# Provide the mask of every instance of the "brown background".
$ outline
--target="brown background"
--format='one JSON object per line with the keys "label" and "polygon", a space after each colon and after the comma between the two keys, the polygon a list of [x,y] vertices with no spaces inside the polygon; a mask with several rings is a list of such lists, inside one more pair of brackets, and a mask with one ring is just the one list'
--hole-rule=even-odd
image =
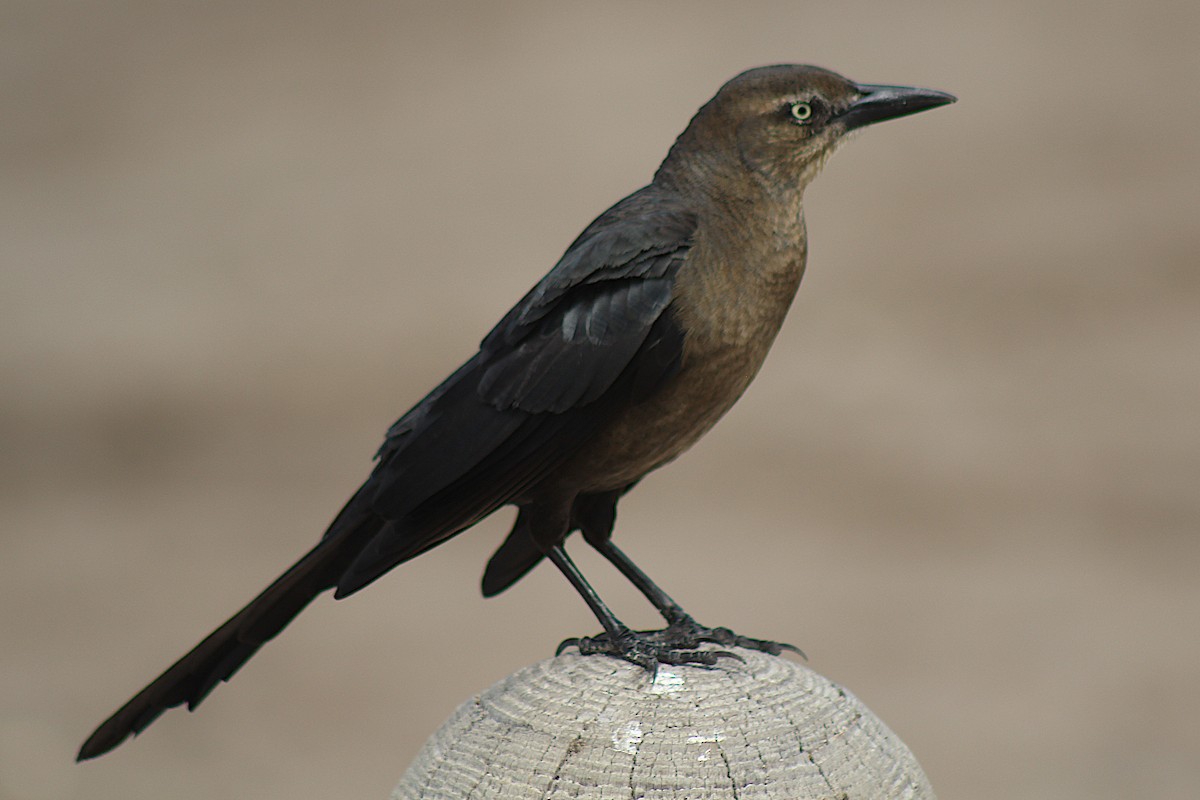
{"label": "brown background", "polygon": [[[808,196],[811,270],[771,359],[742,404],[693,453],[645,482],[623,505],[618,540],[701,619],[803,645],[814,668],[854,690],[912,746],[943,798],[1194,798],[1200,789],[1200,227],[1199,4],[1187,2],[521,4],[5,2],[0,14],[0,798],[384,798],[427,734],[464,698],[597,624],[549,567],[491,603],[478,598],[478,575],[509,520],[507,512],[342,604],[321,600],[194,716],[171,711],[140,740],[93,764],[71,765],[75,748],[94,725],[307,549],[367,470],[387,425],[456,365],[597,212],[646,181],[695,108],[742,68],[785,60],[820,63],[862,81],[922,84],[958,93],[959,105],[870,130],[836,157]],[[577,545],[584,566],[631,623],[655,621],[640,599]]]}

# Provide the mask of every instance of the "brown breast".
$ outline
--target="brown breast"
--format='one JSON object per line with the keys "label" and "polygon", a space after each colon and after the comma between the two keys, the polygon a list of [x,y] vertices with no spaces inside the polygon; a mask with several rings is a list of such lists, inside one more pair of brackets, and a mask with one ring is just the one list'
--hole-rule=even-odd
{"label": "brown breast", "polygon": [[734,247],[733,259],[704,241],[697,241],[677,280],[673,310],[687,334],[681,371],[646,400],[623,411],[559,470],[551,483],[563,489],[582,493],[622,488],[648,472],[676,458],[708,431],[738,400],[758,372],[792,302],[803,273],[805,248],[802,219],[797,233],[785,240],[785,245],[759,254],[755,264],[734,263],[734,258],[744,259],[748,250]]}

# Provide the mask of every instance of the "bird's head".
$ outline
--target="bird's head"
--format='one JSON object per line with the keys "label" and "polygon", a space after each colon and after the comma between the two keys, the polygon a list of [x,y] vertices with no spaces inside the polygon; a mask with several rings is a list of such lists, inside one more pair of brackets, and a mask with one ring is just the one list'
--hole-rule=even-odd
{"label": "bird's head", "polygon": [[707,182],[713,172],[740,171],[773,189],[794,192],[805,187],[848,134],[867,125],[955,102],[955,97],[944,92],[912,87],[858,84],[828,70],[808,65],[775,65],[748,70],[730,80],[696,114],[664,162],[660,175]]}

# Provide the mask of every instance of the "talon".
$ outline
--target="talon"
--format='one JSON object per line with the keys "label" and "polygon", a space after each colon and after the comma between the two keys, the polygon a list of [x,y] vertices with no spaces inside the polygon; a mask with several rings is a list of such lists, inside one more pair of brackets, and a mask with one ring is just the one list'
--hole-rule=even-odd
{"label": "talon", "polygon": [[[794,653],[801,657],[805,661],[809,660],[804,651],[794,645],[780,642],[776,644],[780,650],[786,650]],[[775,655],[779,655],[779,653],[775,653]]]}
{"label": "talon", "polygon": [[728,657],[744,662],[737,654],[723,650],[697,650],[694,646],[682,647],[671,636],[664,636],[662,631],[636,633],[628,630],[618,633],[615,637],[606,633],[593,637],[581,637],[564,640],[560,645],[556,654],[560,654],[569,647],[576,647],[581,655],[606,655],[627,661],[651,672],[652,677],[656,675],[660,664],[680,665],[693,664],[705,666],[715,666],[721,658]]}

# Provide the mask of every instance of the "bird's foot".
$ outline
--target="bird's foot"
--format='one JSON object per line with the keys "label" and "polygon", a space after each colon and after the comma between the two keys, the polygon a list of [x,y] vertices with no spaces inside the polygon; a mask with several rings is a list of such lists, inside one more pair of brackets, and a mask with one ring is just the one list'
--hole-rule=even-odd
{"label": "bird's foot", "polygon": [[557,649],[556,656],[571,647],[575,647],[581,655],[609,655],[638,665],[652,672],[656,672],[659,664],[677,665],[690,664],[713,666],[722,658],[742,659],[734,653],[722,650],[697,650],[699,640],[688,646],[679,646],[674,643],[660,639],[657,635],[662,631],[636,632],[626,629],[614,637],[606,633],[593,637],[583,637],[564,640]]}
{"label": "bird's foot", "polygon": [[671,647],[693,649],[704,643],[711,643],[727,647],[738,647],[778,656],[788,650],[807,660],[803,651],[791,644],[753,638],[740,635],[728,628],[721,627],[711,628],[701,625],[685,612],[674,616],[667,628],[653,632],[653,639],[657,642]]}

